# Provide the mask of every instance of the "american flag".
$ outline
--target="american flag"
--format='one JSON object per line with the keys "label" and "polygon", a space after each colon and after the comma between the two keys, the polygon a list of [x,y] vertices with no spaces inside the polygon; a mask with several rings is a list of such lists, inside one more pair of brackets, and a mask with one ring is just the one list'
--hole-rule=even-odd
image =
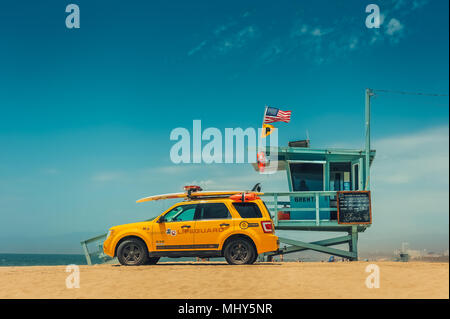
{"label": "american flag", "polygon": [[266,110],[263,123],[271,123],[280,121],[284,122],[289,123],[291,115],[291,111],[283,111],[279,109],[270,107],[266,107]]}

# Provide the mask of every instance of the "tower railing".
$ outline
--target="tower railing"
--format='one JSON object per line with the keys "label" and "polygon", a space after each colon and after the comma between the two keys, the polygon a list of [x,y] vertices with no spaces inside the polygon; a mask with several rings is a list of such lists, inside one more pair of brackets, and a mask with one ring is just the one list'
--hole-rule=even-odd
{"label": "tower railing", "polygon": [[[298,191],[296,192],[271,192],[265,193],[261,196],[267,207],[273,215],[274,223],[276,227],[286,222],[302,222],[307,224],[319,226],[322,225],[338,225],[337,220],[333,220],[320,218],[320,212],[328,212],[337,211],[337,207],[330,207],[330,199],[337,195],[337,191]],[[278,220],[278,212],[315,212],[315,220],[307,219],[300,219]],[[291,198],[314,198],[314,207],[305,207],[299,208],[295,207],[291,207]],[[328,198],[328,205],[324,207],[320,207],[321,198]]]}
{"label": "tower railing", "polygon": [[[321,240],[309,243],[294,239],[279,236],[280,242],[288,246],[280,247],[279,251],[264,254],[269,261],[276,255],[293,253],[307,250],[311,250],[332,255],[338,256],[352,260],[358,260],[358,254],[357,246],[358,236],[358,232],[362,232],[371,225],[361,224],[339,224],[337,218],[337,209],[335,200],[337,195],[337,191],[299,191],[295,192],[275,192],[265,193],[261,196],[270,212],[277,230],[301,230],[314,231],[337,232],[345,232],[347,235]],[[278,215],[279,212],[314,212],[315,219],[300,219],[292,218],[279,220]],[[291,207],[296,198],[306,198],[312,198],[310,207]],[[348,244],[349,250],[344,250],[330,247],[344,244]],[[329,217],[325,218],[321,217],[322,212],[336,212],[332,219],[330,214],[322,214]]]}
{"label": "tower railing", "polygon": [[[82,247],[85,255],[87,264],[91,265],[94,263],[103,263],[111,259],[110,257],[103,253],[103,243],[106,239],[107,235],[106,233],[88,239],[81,242]],[[89,247],[95,247],[90,249]]]}

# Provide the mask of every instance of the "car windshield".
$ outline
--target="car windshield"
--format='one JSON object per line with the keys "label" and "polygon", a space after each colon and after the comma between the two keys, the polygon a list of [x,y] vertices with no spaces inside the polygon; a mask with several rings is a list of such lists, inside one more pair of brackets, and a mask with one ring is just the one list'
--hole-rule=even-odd
{"label": "car windshield", "polygon": [[195,211],[196,209],[196,205],[182,205],[174,208],[163,216],[164,223],[165,222],[186,221],[194,220]]}

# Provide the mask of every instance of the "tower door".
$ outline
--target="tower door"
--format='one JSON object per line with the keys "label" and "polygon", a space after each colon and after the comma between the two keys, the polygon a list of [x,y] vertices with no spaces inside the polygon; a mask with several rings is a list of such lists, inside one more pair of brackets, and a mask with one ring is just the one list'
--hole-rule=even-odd
{"label": "tower door", "polygon": [[351,175],[351,162],[330,162],[330,170],[329,174],[330,178],[329,185],[329,191],[347,191],[352,190]]}
{"label": "tower door", "polygon": [[352,161],[352,170],[351,174],[352,184],[352,190],[362,190],[364,189],[363,184],[361,167],[362,169],[362,161],[360,160],[354,160],[356,161]]}

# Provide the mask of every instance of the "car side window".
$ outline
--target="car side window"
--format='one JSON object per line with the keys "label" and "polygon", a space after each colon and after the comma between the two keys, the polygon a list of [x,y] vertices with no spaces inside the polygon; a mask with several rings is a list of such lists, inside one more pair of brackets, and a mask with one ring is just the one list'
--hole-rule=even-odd
{"label": "car side window", "polygon": [[245,203],[233,203],[233,205],[238,212],[241,217],[244,218],[261,218],[262,214],[257,204],[253,203],[247,203],[243,202]]}
{"label": "car side window", "polygon": [[193,221],[194,219],[196,208],[197,205],[181,205],[174,208],[163,216],[164,222],[169,222],[188,221]]}
{"label": "car side window", "polygon": [[203,204],[199,204],[198,206],[199,210],[197,217],[197,218],[201,220],[216,219],[227,219],[231,218],[231,215],[228,209],[225,204],[221,203],[207,203]]}

